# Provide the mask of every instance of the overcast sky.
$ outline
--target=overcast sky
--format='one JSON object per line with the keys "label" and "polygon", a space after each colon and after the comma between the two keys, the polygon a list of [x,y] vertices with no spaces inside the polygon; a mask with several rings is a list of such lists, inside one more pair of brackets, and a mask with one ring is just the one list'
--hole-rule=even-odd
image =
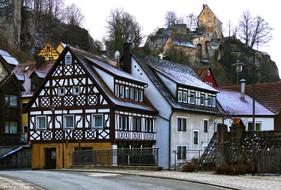
{"label": "overcast sky", "polygon": [[228,32],[228,22],[230,21],[233,27],[237,26],[242,13],[244,10],[248,9],[252,16],[260,15],[263,18],[274,28],[273,33],[273,38],[265,47],[259,47],[259,50],[265,51],[269,53],[274,61],[278,64],[279,72],[281,75],[281,48],[277,45],[281,44],[281,40],[280,1],[276,0],[97,0],[65,0],[66,4],[75,3],[81,10],[85,17],[83,24],[83,27],[89,30],[91,35],[94,39],[101,40],[106,34],[106,21],[112,9],[121,8],[132,15],[136,17],[136,19],[142,27],[142,32],[145,37],[159,27],[164,27],[164,19],[166,11],[174,11],[180,16],[188,15],[189,13],[193,13],[198,16],[204,4],[207,4],[222,22],[225,34]]}

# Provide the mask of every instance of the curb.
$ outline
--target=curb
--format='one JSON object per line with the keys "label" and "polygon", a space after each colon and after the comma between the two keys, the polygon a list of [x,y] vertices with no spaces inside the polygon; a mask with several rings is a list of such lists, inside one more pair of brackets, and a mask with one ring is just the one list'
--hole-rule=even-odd
{"label": "curb", "polygon": [[240,190],[240,189],[232,187],[220,185],[216,185],[216,184],[202,182],[193,180],[183,179],[179,179],[170,177],[158,176],[154,176],[147,174],[149,175],[144,174],[132,173],[127,172],[109,171],[91,170],[72,169],[53,169],[55,170],[50,170],[48,171],[53,171],[70,172],[88,172],[105,173],[119,174],[124,175],[140,176],[143,177],[149,177],[161,179],[167,179],[172,180],[183,181],[188,182],[195,183],[199,184],[212,186],[222,188],[234,190]]}

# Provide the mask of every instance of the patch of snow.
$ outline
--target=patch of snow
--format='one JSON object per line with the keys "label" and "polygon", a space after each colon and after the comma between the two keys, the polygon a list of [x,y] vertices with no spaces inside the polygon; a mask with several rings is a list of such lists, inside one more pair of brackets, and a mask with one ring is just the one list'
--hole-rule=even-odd
{"label": "patch of snow", "polygon": [[11,56],[8,52],[0,49],[0,55],[3,56]]}
{"label": "patch of snow", "polygon": [[[230,115],[252,115],[253,113],[253,100],[250,96],[246,95],[245,96],[245,100],[242,100],[241,97],[240,92],[223,90],[220,90],[218,94],[217,95],[217,100],[225,112],[226,112]],[[256,100],[255,105],[255,114],[257,115],[261,115],[274,116],[274,113],[269,110],[258,102]]]}
{"label": "patch of snow", "polygon": [[3,59],[8,63],[13,65],[17,65],[20,63],[16,60],[18,59],[14,59],[16,58],[10,56],[2,55]]}

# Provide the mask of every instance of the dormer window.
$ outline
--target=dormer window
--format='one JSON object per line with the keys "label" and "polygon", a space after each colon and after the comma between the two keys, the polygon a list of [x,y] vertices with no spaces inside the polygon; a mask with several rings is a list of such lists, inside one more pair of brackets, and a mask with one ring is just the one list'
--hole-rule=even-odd
{"label": "dormer window", "polygon": [[64,96],[65,95],[66,91],[65,87],[58,87],[58,96]]}
{"label": "dormer window", "polygon": [[81,89],[80,86],[73,86],[72,90],[72,94],[75,95],[79,95],[81,93]]}
{"label": "dormer window", "polygon": [[178,91],[178,102],[182,102],[182,91]]}
{"label": "dormer window", "polygon": [[72,64],[72,55],[68,52],[65,57],[65,64]]}
{"label": "dormer window", "polygon": [[191,91],[190,96],[190,102],[191,104],[195,104],[195,98],[196,100],[195,92],[193,91]]}

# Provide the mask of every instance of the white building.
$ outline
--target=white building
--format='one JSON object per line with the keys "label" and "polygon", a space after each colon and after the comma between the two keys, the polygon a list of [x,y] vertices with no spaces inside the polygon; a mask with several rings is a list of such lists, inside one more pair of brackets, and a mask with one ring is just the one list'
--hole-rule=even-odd
{"label": "white building", "polygon": [[148,84],[145,94],[159,113],[156,117],[155,123],[157,132],[155,147],[159,147],[159,165],[165,168],[170,168],[184,161],[199,157],[199,150],[203,153],[204,148],[207,146],[213,135],[217,121],[222,123],[222,119],[218,117],[219,112],[216,105],[216,92],[218,91],[201,81],[190,67],[178,64],[165,60],[150,56],[146,56],[132,55],[128,46],[124,51],[124,55],[120,66],[137,78]]}
{"label": "white building", "polygon": [[[242,85],[242,91],[240,92],[233,91],[227,90],[221,90],[217,95],[217,100],[219,105],[226,114],[224,121],[224,125],[225,123],[228,127],[232,125],[233,118],[237,118],[241,119],[247,130],[252,130],[253,122],[253,99],[249,96],[244,93],[245,91]],[[275,114],[257,101],[255,101],[255,126],[254,130],[259,131],[274,130],[274,118]]]}

